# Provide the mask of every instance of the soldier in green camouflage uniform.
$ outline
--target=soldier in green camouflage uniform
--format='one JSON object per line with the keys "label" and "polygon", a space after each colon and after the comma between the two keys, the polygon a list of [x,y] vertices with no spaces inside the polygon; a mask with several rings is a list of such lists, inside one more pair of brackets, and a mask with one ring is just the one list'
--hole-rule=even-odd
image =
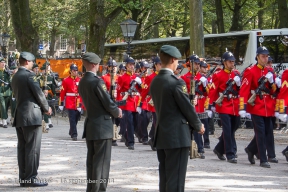
{"label": "soldier in green camouflage uniform", "polygon": [[11,83],[10,75],[9,73],[5,68],[6,62],[4,58],[0,58],[0,98],[0,107],[1,115],[0,126],[2,126],[5,128],[7,128],[7,120],[8,116],[7,111],[8,111],[8,107],[10,104],[11,93],[12,94],[10,83]]}
{"label": "soldier in green camouflage uniform", "polygon": [[[48,92],[48,96],[50,99],[55,98],[56,94],[57,82],[54,76],[51,72],[50,64],[47,60],[40,69],[42,70],[42,74],[40,78],[40,88],[41,86],[42,90],[47,89],[49,89]],[[48,119],[48,123],[50,128],[54,127],[53,126],[51,118],[51,115]],[[55,108],[54,106],[50,106],[52,108],[54,115],[55,113]],[[46,78],[47,75],[47,82],[45,84]],[[47,88],[45,87],[46,85],[47,87]],[[47,70],[47,74],[46,73]]]}
{"label": "soldier in green camouflage uniform", "polygon": [[[10,122],[12,126],[14,118],[16,106],[16,99],[14,97],[13,91],[12,89],[11,100],[10,98],[11,108],[11,115]],[[10,70],[14,70],[13,71],[11,75],[11,82],[12,80],[14,75],[17,71],[18,69],[16,65],[14,65],[10,67]]]}

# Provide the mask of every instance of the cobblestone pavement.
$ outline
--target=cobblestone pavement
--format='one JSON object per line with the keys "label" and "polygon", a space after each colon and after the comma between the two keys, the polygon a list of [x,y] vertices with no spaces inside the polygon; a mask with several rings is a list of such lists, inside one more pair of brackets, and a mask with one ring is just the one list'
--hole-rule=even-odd
{"label": "cobblestone pavement", "polygon": [[[72,141],[68,134],[69,126],[68,119],[61,117],[57,118],[53,118],[54,127],[47,133],[43,133],[39,173],[39,178],[49,182],[48,187],[38,188],[20,188],[16,181],[18,177],[18,170],[16,153],[17,151],[17,141],[15,128],[10,126],[6,129],[0,127],[0,152],[1,156],[0,173],[0,192],[5,191],[43,191],[47,192],[68,191],[86,191],[86,185],[85,181],[86,175],[85,165],[86,157],[86,147],[85,140],[82,139],[83,125],[83,120],[78,123],[78,141]],[[221,132],[221,128],[217,128],[215,134],[210,137],[211,143],[211,149],[206,149],[205,155],[206,159],[197,159],[189,160],[186,181],[186,191],[228,192],[258,192],[262,191],[277,192],[288,192],[288,164],[281,152],[287,145],[287,134],[280,134],[275,130],[276,155],[279,161],[279,164],[271,164],[271,169],[261,168],[257,159],[255,165],[250,165],[247,158],[244,148],[252,138],[253,134],[253,129],[240,129],[236,132],[236,136],[238,148],[238,164],[231,164],[225,161],[220,161],[212,151]],[[110,177],[107,192],[144,192],[149,191],[154,192],[158,191],[158,164],[156,152],[151,150],[149,146],[135,142],[135,151],[128,150],[123,143],[118,142],[119,147],[113,147]]]}

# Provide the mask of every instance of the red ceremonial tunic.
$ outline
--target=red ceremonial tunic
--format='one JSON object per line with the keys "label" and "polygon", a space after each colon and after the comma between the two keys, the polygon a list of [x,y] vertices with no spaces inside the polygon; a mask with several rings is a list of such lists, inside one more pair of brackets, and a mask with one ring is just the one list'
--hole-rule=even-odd
{"label": "red ceremonial tunic", "polygon": [[78,92],[78,86],[80,79],[79,77],[74,77],[70,76],[62,80],[62,88],[60,94],[60,98],[59,103],[61,103],[65,99],[65,108],[69,109],[73,109],[75,110],[80,107],[81,107],[81,98]]}
{"label": "red ceremonial tunic", "polygon": [[[255,103],[254,107],[247,102],[252,95],[251,91],[253,91],[257,89],[259,85],[258,81],[261,77],[266,75],[269,71],[269,68],[265,67],[263,67],[258,64],[254,64],[250,69],[245,71],[243,75],[241,88],[240,91],[240,103],[239,110],[246,110],[248,113],[260,116],[270,117],[275,115],[275,98],[273,98],[273,94],[276,90],[276,85],[274,84],[273,83],[272,87],[268,81],[265,83],[265,87],[269,90],[269,93],[263,93],[263,99],[260,99],[259,95],[256,95],[256,98],[254,102]],[[274,81],[275,83],[275,79],[274,77]]]}
{"label": "red ceremonial tunic", "polygon": [[288,69],[287,69],[283,72],[282,77],[282,82],[279,94],[278,93],[277,105],[278,109],[277,111],[281,114],[288,114]]}

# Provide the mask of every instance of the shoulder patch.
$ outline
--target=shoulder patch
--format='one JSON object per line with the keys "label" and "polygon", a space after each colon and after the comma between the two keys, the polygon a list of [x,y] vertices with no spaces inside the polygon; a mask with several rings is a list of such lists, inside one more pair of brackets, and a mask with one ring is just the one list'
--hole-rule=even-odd
{"label": "shoulder patch", "polygon": [[38,82],[37,76],[34,76],[33,79],[34,82]]}
{"label": "shoulder patch", "polygon": [[182,89],[183,93],[188,93],[187,90],[187,89],[186,85],[182,85]]}
{"label": "shoulder patch", "polygon": [[107,91],[106,85],[104,84],[102,84],[101,86],[105,92],[106,91]]}

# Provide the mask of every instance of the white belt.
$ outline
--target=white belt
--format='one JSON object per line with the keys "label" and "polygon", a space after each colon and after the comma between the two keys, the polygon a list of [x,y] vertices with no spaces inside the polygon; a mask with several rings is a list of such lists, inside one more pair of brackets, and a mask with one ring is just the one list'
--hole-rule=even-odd
{"label": "white belt", "polygon": [[79,93],[66,93],[66,96],[79,96]]}

